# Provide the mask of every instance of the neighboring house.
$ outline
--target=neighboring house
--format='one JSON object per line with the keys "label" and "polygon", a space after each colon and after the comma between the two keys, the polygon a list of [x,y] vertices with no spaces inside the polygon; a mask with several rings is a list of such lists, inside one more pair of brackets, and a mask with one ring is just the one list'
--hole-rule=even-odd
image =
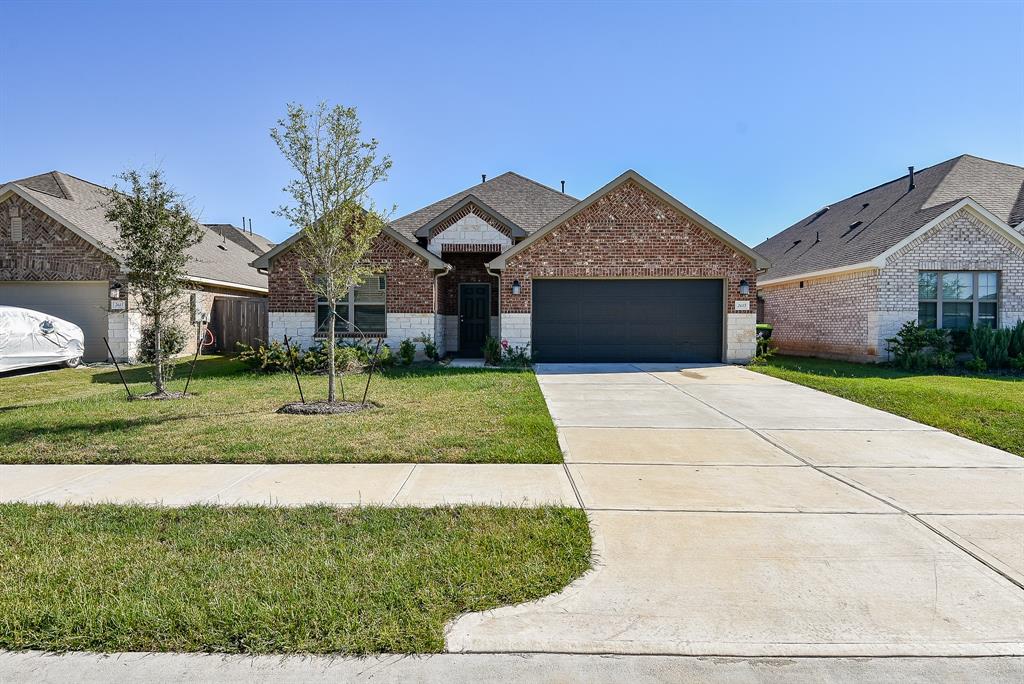
{"label": "neighboring house", "polygon": [[[117,360],[134,360],[137,355],[143,321],[126,287],[122,286],[122,272],[116,250],[118,227],[105,219],[105,197],[108,189],[58,171],[54,171],[0,185],[0,304],[39,310],[80,325],[85,334],[85,361],[101,361],[109,358],[102,337],[107,337]],[[267,277],[248,265],[256,252],[224,237],[220,231],[209,230],[189,254],[187,293],[193,318],[210,313],[215,297],[266,297]],[[189,348],[194,349],[195,342],[188,334]]]}
{"label": "neighboring house", "polygon": [[774,326],[772,337],[782,352],[866,361],[886,361],[886,341],[908,320],[932,327],[964,329],[973,325],[1010,326],[1024,315],[1024,167],[962,155],[822,208],[756,247],[772,264],[758,282],[764,320]]}
{"label": "neighboring house", "polygon": [[[486,336],[506,339],[511,346],[528,346],[538,361],[748,361],[754,352],[756,278],[758,269],[768,265],[756,253],[633,171],[626,172],[582,201],[513,173],[502,174],[391,222],[375,243],[368,259],[380,274],[354,290],[340,308],[339,332],[346,336],[383,336],[392,347],[404,339],[432,337],[443,352],[479,358]],[[280,340],[286,334],[303,345],[322,335],[329,311],[303,284],[293,246],[301,232],[252,262],[269,273],[269,337]]]}
{"label": "neighboring house", "polygon": [[276,245],[263,236],[255,233],[251,229],[240,228],[230,224],[203,224],[209,229],[257,255],[260,255],[267,252]]}

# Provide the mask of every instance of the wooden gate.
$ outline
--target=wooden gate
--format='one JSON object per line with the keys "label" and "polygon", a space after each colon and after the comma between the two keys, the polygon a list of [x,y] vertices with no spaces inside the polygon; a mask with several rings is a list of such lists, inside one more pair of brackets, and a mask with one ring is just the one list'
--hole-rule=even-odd
{"label": "wooden gate", "polygon": [[213,304],[209,326],[215,337],[214,347],[218,352],[233,353],[237,351],[237,342],[254,347],[267,342],[268,302],[267,298],[249,298],[215,297]]}

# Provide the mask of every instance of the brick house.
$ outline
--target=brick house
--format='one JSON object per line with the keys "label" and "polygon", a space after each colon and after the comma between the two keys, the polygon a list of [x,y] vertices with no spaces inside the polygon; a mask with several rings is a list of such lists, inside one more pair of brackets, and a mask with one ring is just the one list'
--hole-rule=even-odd
{"label": "brick house", "polygon": [[[132,293],[120,283],[122,271],[115,248],[119,229],[104,218],[107,188],[58,171],[54,171],[0,185],[0,304],[38,310],[77,324],[85,332],[85,361],[101,361],[109,358],[102,337],[107,337],[118,361],[133,361],[137,355],[143,323],[141,315],[134,307]],[[192,317],[208,316],[216,299],[266,297],[266,277],[248,265],[264,239],[246,234],[234,227],[220,224],[215,228],[208,226],[201,242],[190,250],[186,296]],[[186,352],[195,348],[195,342],[188,334]],[[231,237],[228,228],[243,235]]]}
{"label": "brick house", "polygon": [[963,329],[974,325],[1011,326],[1024,315],[1024,167],[962,155],[884,184],[822,208],[756,247],[772,264],[758,282],[763,319],[774,326],[773,337],[782,352],[861,361],[887,361],[886,342],[907,320],[950,329]]}
{"label": "brick house", "polygon": [[[376,241],[368,258],[379,274],[351,292],[339,309],[338,333],[351,337],[383,337],[391,347],[406,339],[433,338],[444,354],[478,357],[487,336],[506,339],[512,346],[527,346],[539,361],[748,361],[754,352],[756,273],[768,264],[749,248],[631,170],[626,172],[582,201],[511,172],[483,182],[393,221]],[[270,339],[289,337],[307,345],[322,335],[330,310],[304,287],[293,246],[301,232],[251,262],[268,273]]]}

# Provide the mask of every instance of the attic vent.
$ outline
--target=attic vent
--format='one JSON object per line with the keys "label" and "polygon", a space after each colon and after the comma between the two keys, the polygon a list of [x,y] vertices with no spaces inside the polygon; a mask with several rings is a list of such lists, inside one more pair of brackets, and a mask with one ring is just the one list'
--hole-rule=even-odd
{"label": "attic vent", "polygon": [[20,216],[10,217],[10,228],[12,241],[22,241],[23,235],[22,219]]}
{"label": "attic vent", "polygon": [[222,250],[227,251],[227,248],[222,244],[218,244],[217,247]]}
{"label": "attic vent", "polygon": [[794,241],[793,244],[794,247],[798,245],[803,241],[799,239],[798,239]]}
{"label": "attic vent", "polygon": [[849,230],[853,230],[860,226],[863,222],[858,220],[854,222],[849,225]]}

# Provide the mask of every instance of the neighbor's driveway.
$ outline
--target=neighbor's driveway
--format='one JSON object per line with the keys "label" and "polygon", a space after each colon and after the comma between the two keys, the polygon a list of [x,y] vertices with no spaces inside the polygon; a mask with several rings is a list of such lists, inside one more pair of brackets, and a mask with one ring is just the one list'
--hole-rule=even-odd
{"label": "neighbor's driveway", "polygon": [[522,651],[728,655],[983,655],[1024,654],[1024,459],[887,413],[737,367],[721,366],[541,365],[537,375],[560,434],[572,483],[590,516],[595,534],[596,569],[558,595],[533,603],[464,616],[449,626],[448,647],[454,651]]}

